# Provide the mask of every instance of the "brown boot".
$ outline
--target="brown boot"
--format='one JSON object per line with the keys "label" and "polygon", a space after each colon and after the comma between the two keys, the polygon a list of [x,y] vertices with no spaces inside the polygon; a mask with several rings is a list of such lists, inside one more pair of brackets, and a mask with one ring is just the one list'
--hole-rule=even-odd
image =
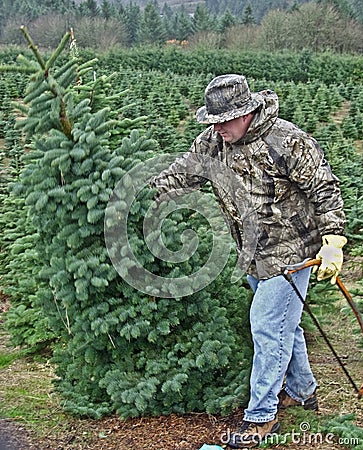
{"label": "brown boot", "polygon": [[231,435],[227,444],[230,448],[237,449],[246,449],[255,447],[259,445],[263,439],[267,439],[271,435],[275,433],[280,429],[280,425],[276,416],[272,421],[260,423],[245,421],[243,421],[241,426],[239,430]]}
{"label": "brown boot", "polygon": [[318,402],[316,394],[316,391],[306,400],[304,402],[300,402],[295,400],[291,397],[289,396],[285,390],[286,389],[282,389],[278,395],[279,400],[278,407],[280,409],[285,409],[291,407],[297,406],[301,406],[306,410],[312,410],[317,411],[318,409]]}

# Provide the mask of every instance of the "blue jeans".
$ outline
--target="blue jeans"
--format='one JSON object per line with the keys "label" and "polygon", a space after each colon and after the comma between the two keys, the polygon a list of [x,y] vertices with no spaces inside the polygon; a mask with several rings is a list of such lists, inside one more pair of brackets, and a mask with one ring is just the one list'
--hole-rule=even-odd
{"label": "blue jeans", "polygon": [[[317,384],[310,367],[303,330],[300,325],[303,305],[290,284],[282,275],[266,280],[258,280],[252,276],[248,276],[248,281],[254,293],[250,314],[251,329],[254,346],[254,352],[253,363],[250,380],[250,398],[248,406],[244,413],[244,420],[255,422],[264,422],[273,420],[277,413],[278,395],[285,380],[285,390],[293,399],[303,402],[316,390]],[[305,300],[310,276],[310,267],[296,272],[292,275],[293,280]]]}

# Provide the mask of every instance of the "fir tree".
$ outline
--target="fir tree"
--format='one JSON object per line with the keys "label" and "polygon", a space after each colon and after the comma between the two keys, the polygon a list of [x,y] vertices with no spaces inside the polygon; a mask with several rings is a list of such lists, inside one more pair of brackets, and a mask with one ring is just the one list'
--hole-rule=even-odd
{"label": "fir tree", "polygon": [[245,8],[243,12],[242,23],[243,24],[248,26],[252,25],[256,23],[253,14],[252,7],[250,3],[248,3]]}
{"label": "fir tree", "polygon": [[140,30],[140,40],[145,43],[154,44],[162,44],[165,40],[165,32],[160,14],[154,2],[149,2],[146,6],[143,13]]}
{"label": "fir tree", "polygon": [[209,31],[213,30],[213,24],[208,11],[206,7],[203,5],[197,5],[193,18],[193,26],[194,32]]}
{"label": "fir tree", "polygon": [[97,17],[100,13],[100,9],[98,5],[96,0],[84,0],[78,5],[80,15],[83,15],[93,17]]}
{"label": "fir tree", "polygon": [[130,2],[125,8],[121,10],[120,14],[124,23],[127,37],[127,44],[132,45],[138,42],[138,38],[140,31],[140,25],[142,17],[140,7],[134,3]]}
{"label": "fir tree", "polygon": [[176,39],[182,41],[186,40],[192,35],[193,31],[193,24],[189,16],[186,12],[184,7],[182,7],[181,10],[174,15],[173,26],[174,31]]}
{"label": "fir tree", "polygon": [[[26,205],[28,222],[38,237],[32,245],[39,265],[33,303],[40,308],[57,340],[55,344],[53,361],[56,365],[57,387],[63,398],[66,409],[76,414],[98,417],[116,410],[122,417],[192,411],[226,412],[247,398],[251,351],[247,313],[241,316],[241,311],[248,311],[250,297],[239,284],[230,285],[230,279],[235,261],[233,256],[225,271],[203,290],[180,298],[181,292],[175,292],[175,298],[158,298],[138,291],[123,280],[112,265],[104,240],[105,210],[116,184],[122,180],[126,187],[134,186],[138,181],[126,176],[134,167],[154,154],[157,148],[156,143],[140,133],[136,128],[143,118],[128,119],[115,107],[120,95],[109,95],[110,77],[94,77],[93,60],[80,64],[74,52],[72,57],[61,62],[59,58],[70,37],[66,35],[55,52],[45,61],[24,30],[36,61],[22,57],[22,63],[32,74],[21,109],[24,119],[18,122],[25,137],[31,144],[31,150],[23,158],[24,166],[12,194]],[[152,191],[144,188],[133,202],[128,225],[132,234],[130,244],[144,266],[165,278],[190,275],[208,259],[214,236],[206,227],[205,219],[192,211],[175,211],[166,222],[163,232],[166,245],[175,253],[179,246],[174,236],[185,233],[191,226],[201,230],[201,245],[191,258],[175,266],[152,255],[143,239],[143,220],[152,203]],[[136,269],[124,256],[121,260],[121,268],[125,273]],[[120,212],[126,211],[122,197],[127,190],[121,190]],[[115,248],[122,247],[122,242],[116,239]],[[219,217],[218,209],[212,208],[213,214]]]}
{"label": "fir tree", "polygon": [[220,32],[223,33],[229,28],[235,25],[237,22],[236,18],[233,16],[229,8],[227,8],[223,15],[220,17],[218,27]]}
{"label": "fir tree", "polygon": [[114,5],[110,2],[107,0],[102,0],[101,7],[101,14],[105,19],[109,19],[116,16],[116,9]]}

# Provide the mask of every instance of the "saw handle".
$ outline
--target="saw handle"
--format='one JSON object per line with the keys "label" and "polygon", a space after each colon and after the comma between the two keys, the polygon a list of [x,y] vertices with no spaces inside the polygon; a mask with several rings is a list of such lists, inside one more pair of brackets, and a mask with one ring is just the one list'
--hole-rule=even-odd
{"label": "saw handle", "polygon": [[292,269],[288,269],[288,272],[291,274],[303,269],[314,266],[318,265],[318,267],[321,263],[321,260],[319,259],[312,259],[305,262],[299,266],[296,266],[296,267]]}

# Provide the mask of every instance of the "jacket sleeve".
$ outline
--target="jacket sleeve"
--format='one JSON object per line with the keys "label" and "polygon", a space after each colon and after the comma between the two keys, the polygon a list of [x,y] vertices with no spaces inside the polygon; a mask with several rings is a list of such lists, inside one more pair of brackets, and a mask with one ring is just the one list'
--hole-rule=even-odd
{"label": "jacket sleeve", "polygon": [[321,235],[333,234],[340,235],[344,234],[345,220],[345,215],[343,209],[343,201],[339,185],[339,180],[333,173],[329,164],[326,159],[322,150],[316,140],[308,136],[293,139],[289,146],[291,150],[288,166],[290,171],[289,176],[290,180],[295,182],[313,204],[315,208],[315,214],[319,230]]}
{"label": "jacket sleeve", "polygon": [[191,146],[190,150],[174,161],[168,168],[164,170],[158,175],[152,178],[149,185],[157,190],[156,197],[161,199],[178,195],[200,189],[208,180],[205,155],[210,154],[211,136],[211,129],[208,129],[197,137]]}

